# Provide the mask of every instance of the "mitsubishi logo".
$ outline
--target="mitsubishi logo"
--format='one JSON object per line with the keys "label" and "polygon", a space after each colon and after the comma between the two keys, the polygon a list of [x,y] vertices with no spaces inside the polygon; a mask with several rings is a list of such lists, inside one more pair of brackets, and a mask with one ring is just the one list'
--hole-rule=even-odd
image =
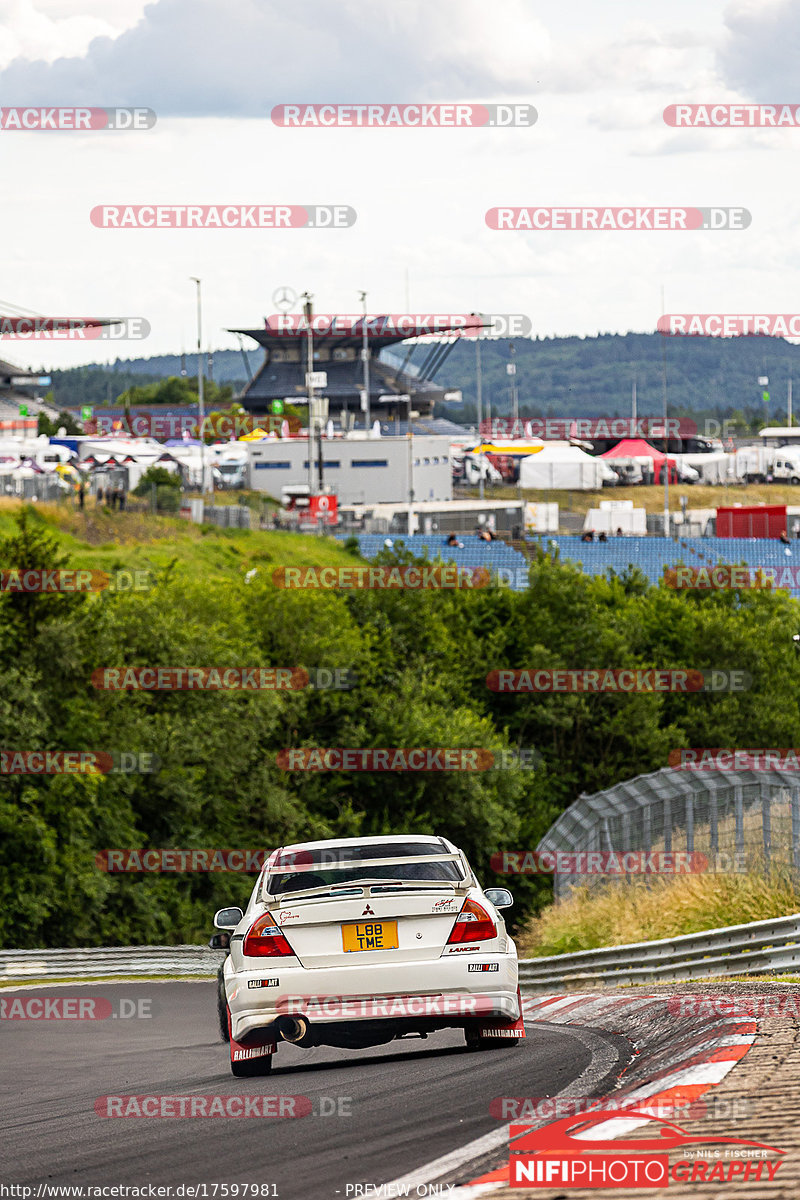
{"label": "mitsubishi logo", "polygon": [[362,916],[369,915],[375,915],[368,903],[367,905],[362,913]]}

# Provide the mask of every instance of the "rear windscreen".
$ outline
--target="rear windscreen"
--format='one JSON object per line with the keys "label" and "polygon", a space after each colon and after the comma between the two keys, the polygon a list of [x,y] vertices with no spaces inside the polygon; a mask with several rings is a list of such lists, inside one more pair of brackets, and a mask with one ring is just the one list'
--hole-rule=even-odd
{"label": "rear windscreen", "polygon": [[[271,867],[266,882],[266,889],[269,894],[275,895],[337,884],[382,881],[461,882],[464,876],[458,862],[434,860],[438,856],[445,856],[451,853],[446,847],[428,843],[407,842],[351,846],[333,844],[315,849],[283,852]],[[363,863],[381,859],[404,859],[404,862],[369,865]]]}

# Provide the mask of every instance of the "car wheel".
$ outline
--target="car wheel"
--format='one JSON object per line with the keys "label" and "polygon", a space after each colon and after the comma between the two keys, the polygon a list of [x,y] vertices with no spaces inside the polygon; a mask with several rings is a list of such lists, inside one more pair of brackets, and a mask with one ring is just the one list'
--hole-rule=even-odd
{"label": "car wheel", "polygon": [[497,1049],[518,1046],[520,1038],[505,1038],[487,1037],[481,1036],[480,1032],[476,1030],[467,1028],[464,1032],[467,1048],[472,1051]]}
{"label": "car wheel", "polygon": [[219,966],[217,977],[217,1002],[219,1026],[221,1039],[225,1042],[229,1042],[230,1038],[230,1034],[228,1018],[227,1003],[224,981],[224,963]]}
{"label": "car wheel", "polygon": [[[233,1056],[234,1047],[231,1043],[231,1056],[230,1064],[231,1072],[235,1077],[248,1078],[267,1075],[272,1071],[272,1053],[257,1058],[240,1061],[234,1061]],[[231,1042],[230,1025],[230,1012],[226,1001],[226,1023],[228,1031],[227,1041]]]}
{"label": "car wheel", "polygon": [[263,1056],[264,1057],[240,1062],[235,1062],[231,1061],[231,1071],[233,1075],[240,1078],[262,1076],[269,1074],[272,1068],[272,1054]]}
{"label": "car wheel", "polygon": [[792,476],[790,480],[791,485],[796,485],[800,484],[800,478],[796,476]]}

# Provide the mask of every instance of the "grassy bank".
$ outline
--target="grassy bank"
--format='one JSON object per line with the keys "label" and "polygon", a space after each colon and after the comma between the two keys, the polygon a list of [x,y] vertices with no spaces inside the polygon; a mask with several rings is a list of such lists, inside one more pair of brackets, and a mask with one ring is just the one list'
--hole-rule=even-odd
{"label": "grassy bank", "polygon": [[[268,572],[281,565],[295,564],[321,566],[353,563],[352,555],[337,540],[285,532],[219,528],[211,525],[198,526],[178,517],[159,516],[140,512],[116,512],[92,505],[82,511],[72,506],[42,503],[33,506],[74,567],[107,571],[125,569],[148,569],[160,572],[171,566],[196,578],[238,577],[254,567]],[[0,536],[12,534],[16,515],[22,506],[19,501],[0,500]]]}
{"label": "grassy bank", "polygon": [[788,873],[775,872],[769,873],[687,875],[671,879],[661,878],[649,882],[614,882],[601,889],[591,890],[585,886],[574,889],[570,898],[543,910],[516,938],[521,957],[546,956],[671,937],[755,921],[777,918],[800,910],[800,889]]}

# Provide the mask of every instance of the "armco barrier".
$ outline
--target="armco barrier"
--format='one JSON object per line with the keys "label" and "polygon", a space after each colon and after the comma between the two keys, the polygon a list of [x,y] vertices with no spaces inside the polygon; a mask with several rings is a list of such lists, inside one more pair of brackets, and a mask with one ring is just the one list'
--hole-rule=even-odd
{"label": "armco barrier", "polygon": [[637,983],[674,982],[705,978],[781,972],[795,973],[800,969],[800,913],[785,917],[665,939],[520,961],[520,983],[524,991],[552,990],[553,986],[598,984],[621,985]]}
{"label": "armco barrier", "polygon": [[[784,917],[667,939],[520,961],[519,973],[522,989],[528,993],[573,984],[582,986],[600,983],[615,985],[676,981],[750,974],[800,972],[800,913]],[[43,977],[56,978],[195,975],[214,976],[225,952],[191,945],[183,946],[8,950],[0,950],[0,981]]]}
{"label": "armco barrier", "polygon": [[105,978],[119,976],[145,975],[149,976],[196,975],[214,976],[225,953],[194,945],[187,946],[9,950],[0,950],[0,981],[46,977],[50,979],[92,977]]}

